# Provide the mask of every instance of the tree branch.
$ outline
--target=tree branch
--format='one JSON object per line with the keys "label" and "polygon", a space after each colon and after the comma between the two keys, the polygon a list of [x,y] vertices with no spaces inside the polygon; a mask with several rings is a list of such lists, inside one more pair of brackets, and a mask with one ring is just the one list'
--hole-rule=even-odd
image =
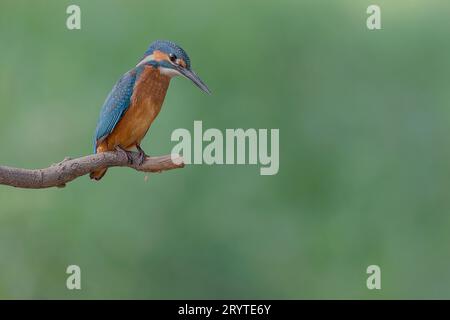
{"label": "tree branch", "polygon": [[55,187],[64,187],[66,183],[91,172],[102,168],[117,167],[129,167],[138,171],[149,172],[159,172],[184,167],[183,159],[181,157],[175,158],[173,162],[170,155],[155,157],[147,157],[141,165],[137,165],[138,161],[138,153],[130,153],[133,160],[131,164],[128,162],[128,158],[124,152],[106,152],[73,159],[66,158],[59,163],[54,164],[47,168],[41,169],[26,169],[0,166],[0,185],[6,185],[15,187],[37,189]]}

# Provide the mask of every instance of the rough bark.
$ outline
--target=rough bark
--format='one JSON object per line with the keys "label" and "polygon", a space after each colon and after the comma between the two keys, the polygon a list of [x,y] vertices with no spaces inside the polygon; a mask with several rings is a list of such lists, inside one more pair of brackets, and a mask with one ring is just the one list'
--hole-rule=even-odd
{"label": "rough bark", "polygon": [[0,166],[0,184],[16,187],[23,188],[37,189],[55,187],[63,187],[69,182],[81,176],[83,176],[91,172],[102,168],[117,167],[129,167],[141,172],[158,172],[185,167],[181,157],[176,157],[173,162],[171,155],[160,156],[156,157],[146,157],[142,164],[139,165],[138,153],[130,153],[132,159],[131,163],[124,152],[104,152],[106,153],[95,154],[73,159],[67,158],[60,162],[43,169],[27,169],[4,166]]}

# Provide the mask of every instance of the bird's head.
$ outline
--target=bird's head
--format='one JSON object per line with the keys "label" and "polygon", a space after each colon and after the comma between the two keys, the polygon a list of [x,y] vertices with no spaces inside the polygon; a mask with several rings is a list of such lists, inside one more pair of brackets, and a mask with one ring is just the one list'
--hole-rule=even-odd
{"label": "bird's head", "polygon": [[209,94],[211,93],[207,86],[191,68],[190,59],[186,52],[179,46],[171,41],[163,40],[157,40],[151,44],[145,53],[143,59],[139,62],[137,66],[144,65],[151,65],[159,69],[160,73],[167,76],[172,77],[181,75],[192,81],[193,83],[203,91]]}

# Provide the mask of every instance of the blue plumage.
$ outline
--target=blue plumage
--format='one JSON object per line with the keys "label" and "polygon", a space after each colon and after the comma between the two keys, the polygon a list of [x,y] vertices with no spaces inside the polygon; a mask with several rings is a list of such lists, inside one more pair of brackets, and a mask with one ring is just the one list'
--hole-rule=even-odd
{"label": "blue plumage", "polygon": [[115,85],[106,99],[101,111],[97,125],[94,140],[94,154],[96,151],[97,141],[101,140],[111,133],[129,106],[135,82],[136,82],[137,74],[136,68],[126,73],[122,77]]}
{"label": "blue plumage", "polygon": [[144,57],[151,54],[156,50],[158,50],[166,53],[169,54],[171,53],[184,60],[188,69],[190,69],[191,68],[190,59],[188,55],[185,50],[173,42],[168,40],[157,40],[150,44],[150,45],[146,52],[145,51]]}

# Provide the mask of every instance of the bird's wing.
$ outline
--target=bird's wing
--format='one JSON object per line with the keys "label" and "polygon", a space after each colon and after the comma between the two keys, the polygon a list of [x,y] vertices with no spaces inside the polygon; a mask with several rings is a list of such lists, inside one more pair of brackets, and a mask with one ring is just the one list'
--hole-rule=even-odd
{"label": "bird's wing", "polygon": [[131,70],[122,76],[122,77],[115,85],[104,102],[97,125],[94,140],[94,153],[96,153],[96,149],[98,142],[103,140],[111,133],[130,105],[130,101],[136,79],[136,74],[135,70]]}

